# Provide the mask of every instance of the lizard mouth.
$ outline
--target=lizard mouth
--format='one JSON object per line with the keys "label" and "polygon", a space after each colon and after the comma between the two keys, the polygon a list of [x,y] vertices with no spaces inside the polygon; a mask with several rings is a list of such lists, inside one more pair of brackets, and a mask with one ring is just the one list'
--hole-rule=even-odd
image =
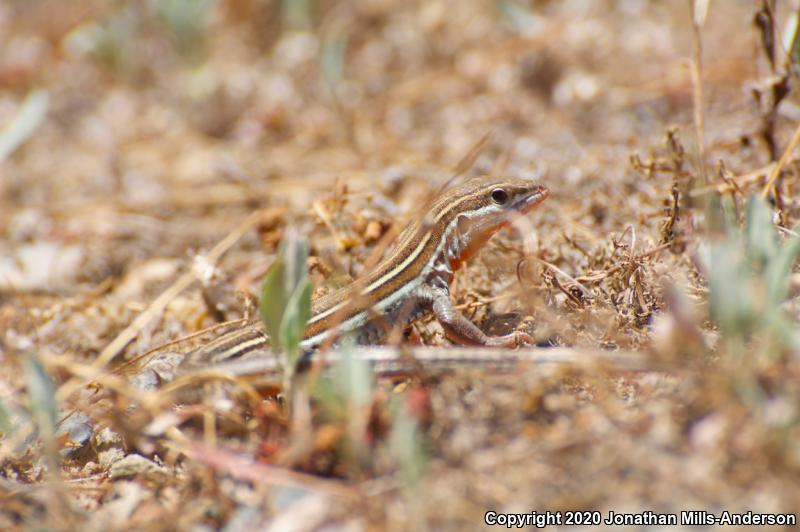
{"label": "lizard mouth", "polygon": [[521,199],[519,206],[517,208],[520,212],[525,213],[546,199],[549,195],[549,189],[541,184],[538,188],[529,195]]}

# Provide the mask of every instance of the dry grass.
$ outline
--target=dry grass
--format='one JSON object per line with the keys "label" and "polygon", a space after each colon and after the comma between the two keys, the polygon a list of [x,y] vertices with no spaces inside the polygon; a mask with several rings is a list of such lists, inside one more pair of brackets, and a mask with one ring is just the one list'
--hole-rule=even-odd
{"label": "dry grass", "polygon": [[[771,3],[699,2],[694,12],[686,2],[363,1],[173,0],[160,2],[11,0],[0,8],[0,278],[0,528],[181,529],[196,527],[303,529],[327,525],[372,529],[481,528],[485,511],[611,510],[796,512],[800,505],[800,348],[797,339],[800,274],[794,266],[799,216],[797,57],[797,13]],[[460,308],[486,330],[504,332],[522,323],[543,347],[517,366],[440,373],[424,363],[433,348],[447,345],[436,322],[422,319],[411,334],[427,345],[399,376],[378,378],[358,356],[340,358],[329,373],[296,383],[288,409],[282,380],[273,373],[199,372],[172,382],[172,369],[183,353],[254,311],[254,297],[289,225],[310,241],[309,275],[318,293],[356,278],[400,222],[452,178],[489,173],[539,177],[553,192],[523,226],[499,235],[459,273],[452,290]]]}

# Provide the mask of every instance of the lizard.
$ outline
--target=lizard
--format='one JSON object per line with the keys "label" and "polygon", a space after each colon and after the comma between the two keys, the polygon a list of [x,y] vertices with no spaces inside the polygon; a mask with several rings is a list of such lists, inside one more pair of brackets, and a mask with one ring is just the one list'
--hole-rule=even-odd
{"label": "lizard", "polygon": [[[387,256],[353,283],[312,301],[312,313],[300,345],[307,354],[346,335],[352,335],[358,345],[378,344],[385,340],[390,331],[405,327],[424,315],[432,313],[450,340],[456,344],[472,346],[515,347],[521,334],[514,332],[500,336],[487,335],[460,312],[453,303],[449,291],[455,272],[499,230],[509,225],[514,217],[526,214],[549,196],[549,189],[544,185],[525,179],[502,177],[475,178],[445,191],[431,202],[423,216],[410,222],[399,235]],[[253,321],[220,336],[186,355],[181,366],[202,366],[268,354],[269,340],[259,322]]]}

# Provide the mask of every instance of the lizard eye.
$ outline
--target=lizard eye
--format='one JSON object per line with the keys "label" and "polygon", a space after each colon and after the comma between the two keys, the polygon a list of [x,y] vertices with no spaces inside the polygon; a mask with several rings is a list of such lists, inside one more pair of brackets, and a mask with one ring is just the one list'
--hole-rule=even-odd
{"label": "lizard eye", "polygon": [[501,188],[496,189],[492,190],[491,195],[492,200],[497,204],[502,205],[506,203],[508,199],[508,195],[506,191]]}

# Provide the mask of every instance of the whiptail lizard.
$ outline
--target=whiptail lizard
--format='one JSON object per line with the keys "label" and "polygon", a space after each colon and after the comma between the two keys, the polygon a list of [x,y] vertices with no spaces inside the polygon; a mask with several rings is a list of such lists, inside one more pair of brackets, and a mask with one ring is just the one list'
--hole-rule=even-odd
{"label": "whiptail lizard", "polygon": [[[432,203],[424,216],[411,222],[398,237],[392,251],[376,267],[348,286],[312,302],[312,315],[300,346],[308,352],[327,344],[346,334],[352,334],[358,344],[380,344],[392,330],[403,329],[422,315],[433,313],[450,340],[460,345],[507,347],[515,346],[519,337],[519,332],[496,337],[487,335],[458,311],[450,298],[449,287],[455,271],[481,248],[496,232],[510,223],[512,218],[526,213],[547,198],[549,191],[545,186],[526,180],[511,178],[478,178],[446,191]],[[229,332],[188,354],[182,366],[205,367],[245,357],[268,355],[269,340],[258,323],[254,322]]]}

